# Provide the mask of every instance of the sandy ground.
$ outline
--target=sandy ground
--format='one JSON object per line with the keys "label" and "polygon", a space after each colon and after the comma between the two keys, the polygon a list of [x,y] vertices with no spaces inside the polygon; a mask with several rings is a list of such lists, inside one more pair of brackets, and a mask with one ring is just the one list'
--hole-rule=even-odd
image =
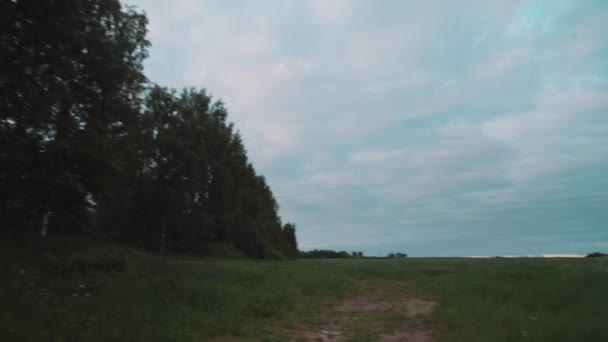
{"label": "sandy ground", "polygon": [[414,342],[431,342],[434,332],[424,325],[422,320],[430,315],[436,307],[435,302],[414,297],[410,295],[406,285],[401,284],[398,290],[404,294],[391,299],[383,298],[381,290],[375,290],[365,291],[360,295],[346,299],[334,305],[326,307],[327,320],[319,324],[301,327],[296,330],[290,341],[295,342],[322,342],[326,341],[337,342],[351,341],[353,334],[350,330],[352,323],[362,315],[368,312],[395,312],[401,314],[406,318],[402,326],[391,332],[379,335],[375,340],[381,342],[399,342],[403,341]]}

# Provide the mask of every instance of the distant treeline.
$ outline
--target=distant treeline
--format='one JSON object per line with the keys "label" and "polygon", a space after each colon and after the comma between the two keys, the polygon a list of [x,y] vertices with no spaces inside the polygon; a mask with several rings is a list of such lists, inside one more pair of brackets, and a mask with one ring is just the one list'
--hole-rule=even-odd
{"label": "distant treeline", "polygon": [[316,249],[309,251],[301,251],[297,254],[299,258],[308,259],[326,259],[345,258],[349,258],[353,257],[346,251],[321,250]]}
{"label": "distant treeline", "polygon": [[0,233],[62,236],[88,234],[164,252],[205,252],[208,246],[229,244],[250,257],[266,258],[297,257],[297,247],[294,223],[282,224],[278,211],[279,206],[263,176],[257,174],[249,160],[241,137],[227,118],[228,112],[222,101],[214,101],[204,89],[188,89],[178,92],[149,83],[143,72],[142,62],[148,56],[147,19],[143,13],[121,5],[118,0],[67,0],[63,1],[0,1]]}
{"label": "distant treeline", "polygon": [[390,253],[385,257],[368,256],[364,256],[363,252],[358,251],[354,251],[350,253],[346,251],[339,251],[319,249],[315,249],[310,251],[301,251],[298,253],[298,257],[304,259],[335,259],[339,258],[343,259],[354,258],[378,258],[382,259],[391,258],[406,258],[408,254],[402,253]]}

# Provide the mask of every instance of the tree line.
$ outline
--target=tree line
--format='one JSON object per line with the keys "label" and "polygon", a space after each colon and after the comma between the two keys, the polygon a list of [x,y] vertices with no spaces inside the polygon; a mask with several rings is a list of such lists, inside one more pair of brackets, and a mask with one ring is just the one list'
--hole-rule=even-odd
{"label": "tree line", "polygon": [[249,160],[241,135],[228,120],[228,112],[222,101],[216,101],[203,89],[186,88],[180,92],[150,83],[143,72],[143,61],[148,56],[147,21],[145,14],[131,7],[123,7],[118,0],[48,0],[0,1],[0,233],[34,236],[65,236],[87,234],[163,252],[203,252],[213,244],[228,244],[250,257],[266,258],[298,255],[294,223],[282,224],[278,204],[264,177],[258,174]]}
{"label": "tree line", "polygon": [[354,251],[350,253],[346,251],[339,251],[324,249],[314,249],[309,251],[301,251],[298,253],[298,257],[304,259],[351,259],[355,258],[376,259],[399,258],[407,258],[407,254],[399,252],[397,253],[388,253],[386,257],[370,256],[366,256],[360,251]]}

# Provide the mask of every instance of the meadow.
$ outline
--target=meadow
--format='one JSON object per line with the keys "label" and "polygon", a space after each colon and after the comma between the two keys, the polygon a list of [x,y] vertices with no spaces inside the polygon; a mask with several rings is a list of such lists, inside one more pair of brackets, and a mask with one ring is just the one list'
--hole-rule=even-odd
{"label": "meadow", "polygon": [[[14,246],[3,246],[0,264],[0,341],[280,341],[299,340],[299,331],[324,324],[335,315],[334,310],[350,298],[362,298],[371,293],[390,302],[406,296],[437,303],[429,317],[415,320],[415,325],[432,335],[434,341],[608,341],[608,330],[604,327],[608,313],[608,259],[487,259],[433,258],[266,261],[152,255],[118,246],[72,249],[63,243],[37,254]],[[346,339],[354,341],[378,341],[379,336],[403,329],[414,319],[398,311],[383,310],[390,306],[375,305],[373,309],[342,321]],[[111,266],[117,254],[126,261],[123,266]],[[107,269],[85,266],[99,259],[98,265],[111,264]]]}

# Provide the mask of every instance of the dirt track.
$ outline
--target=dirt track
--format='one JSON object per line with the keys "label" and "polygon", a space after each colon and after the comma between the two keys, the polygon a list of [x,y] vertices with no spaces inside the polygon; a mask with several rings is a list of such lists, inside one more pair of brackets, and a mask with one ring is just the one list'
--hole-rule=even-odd
{"label": "dirt track", "polygon": [[347,298],[336,304],[327,306],[325,312],[326,319],[323,323],[300,327],[295,333],[290,341],[295,342],[313,341],[318,342],[330,341],[335,342],[344,342],[352,340],[354,336],[353,325],[357,320],[370,313],[384,313],[397,314],[403,317],[403,321],[396,328],[389,331],[378,331],[375,341],[386,342],[398,342],[402,341],[415,342],[428,342],[432,341],[434,333],[424,322],[425,318],[431,315],[437,303],[412,296],[406,284],[398,284],[396,290],[399,294],[393,298],[383,297],[383,289],[369,289],[354,297]]}

